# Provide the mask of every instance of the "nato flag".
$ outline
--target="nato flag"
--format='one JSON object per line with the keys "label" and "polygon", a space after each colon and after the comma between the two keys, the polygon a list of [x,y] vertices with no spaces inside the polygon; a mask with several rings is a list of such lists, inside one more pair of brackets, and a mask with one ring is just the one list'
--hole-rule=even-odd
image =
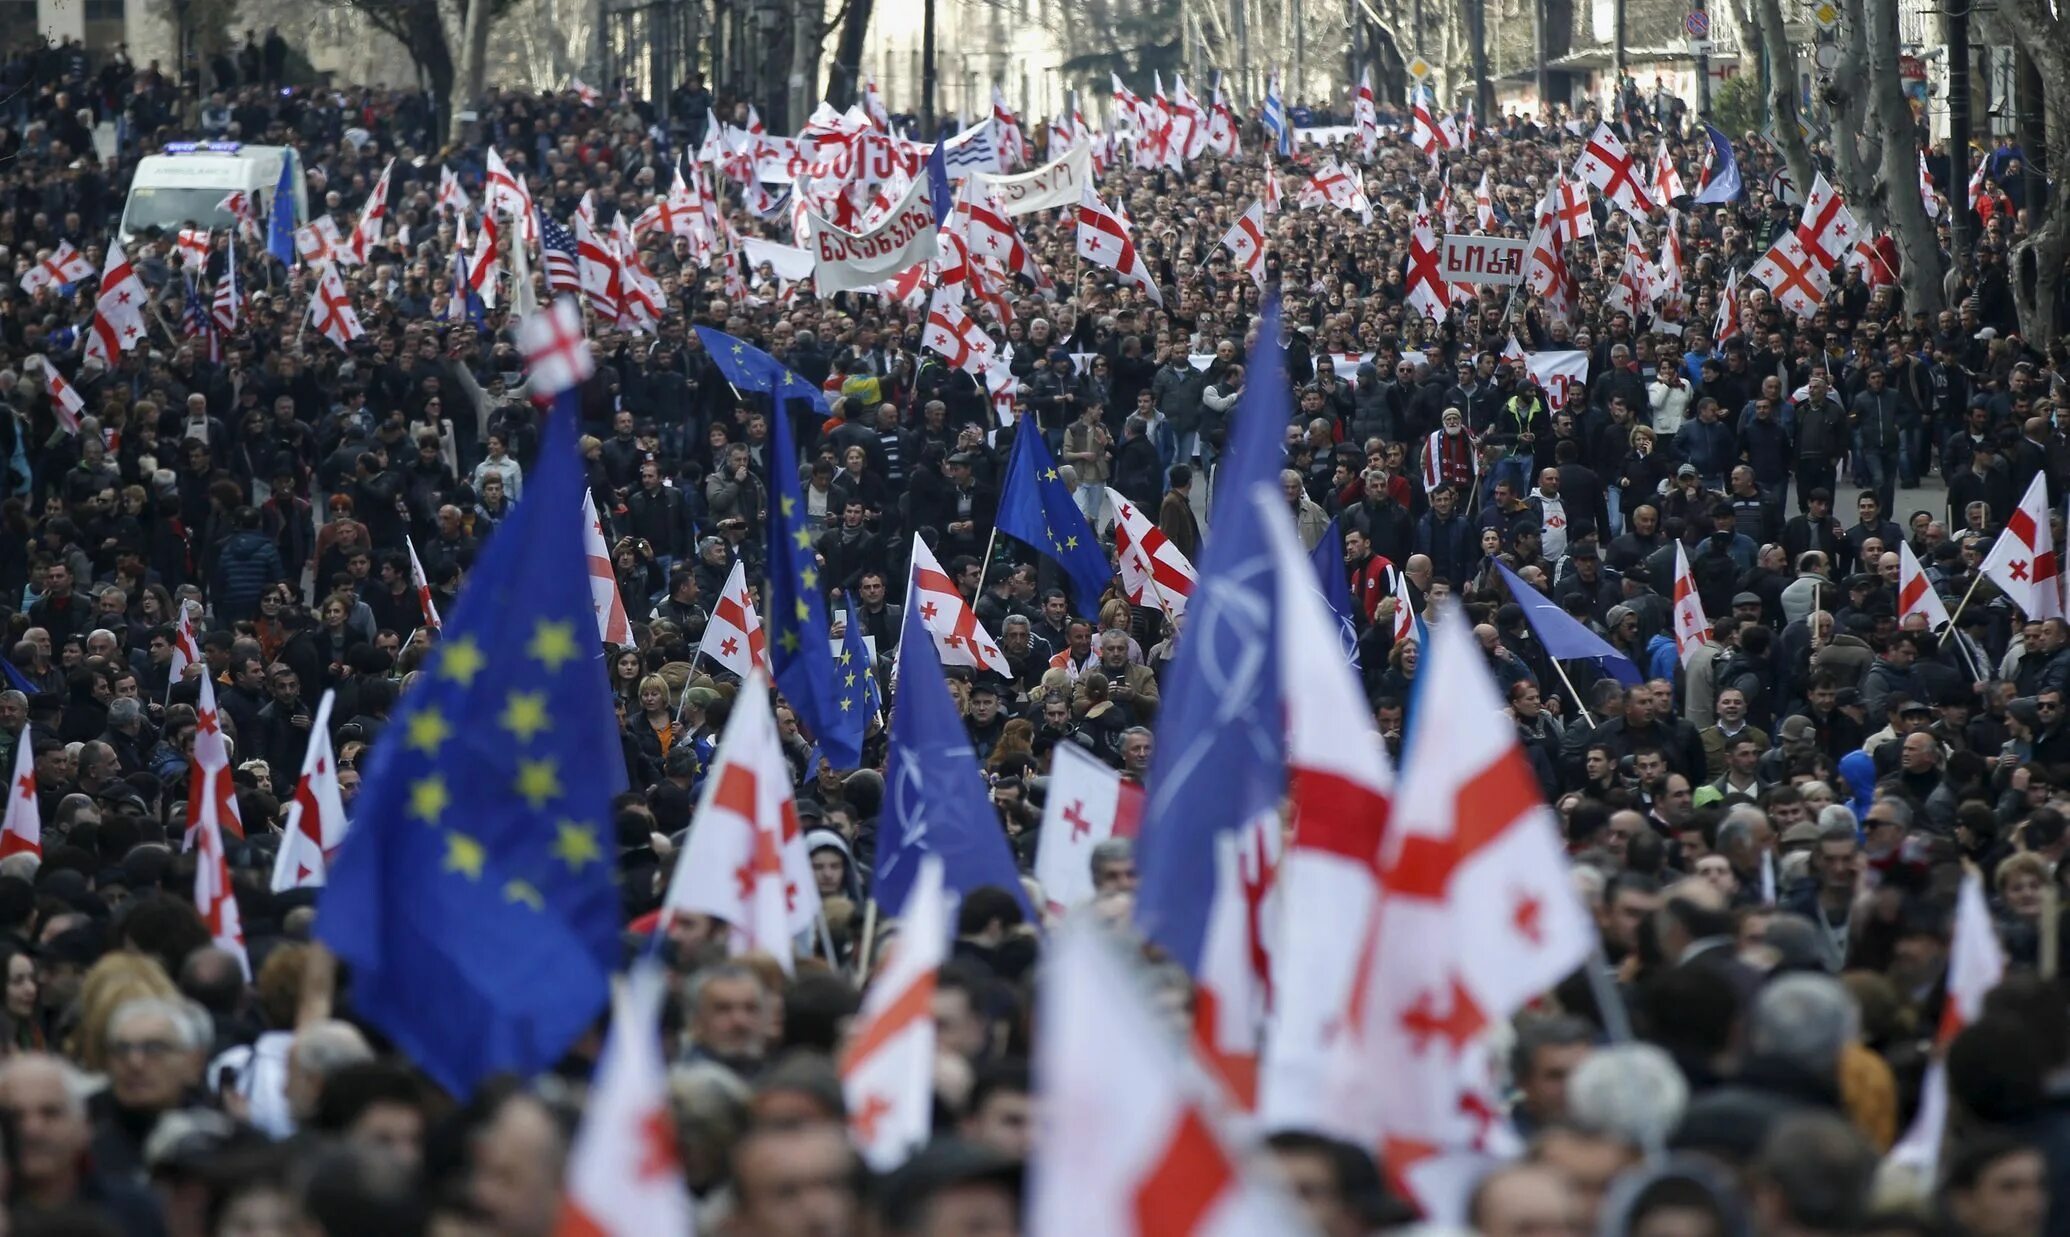
{"label": "nato flag", "polygon": [[1498,559],[1495,564],[1513,598],[1520,606],[1533,633],[1551,657],[1563,660],[1589,660],[1595,662],[1599,669],[1629,686],[1636,686],[1644,680],[1638,667],[1625,655],[1525,581]]}
{"label": "nato flag", "polygon": [[614,874],[613,779],[602,772],[622,765],[613,710],[597,651],[581,516],[584,476],[577,444],[579,407],[573,391],[562,394],[548,420],[539,463],[510,519],[487,544],[432,654],[373,751],[351,830],[321,896],[318,936],[351,968],[352,1004],[445,1089],[464,1099],[492,1074],[533,1075],[553,1064],[605,1008],[622,925]]}
{"label": "nato flag", "polygon": [[945,675],[926,624],[912,619],[918,608],[909,592],[899,650],[897,687],[890,727],[885,796],[878,833],[874,896],[887,915],[899,915],[925,853],[940,857],[946,887],[965,895],[988,884],[1011,891],[1033,918],[1018,878],[1018,872],[965,725],[947,688]]}
{"label": "nato flag", "polygon": [[1278,494],[1285,428],[1291,419],[1276,297],[1263,314],[1245,389],[1217,479],[1209,539],[1167,682],[1139,839],[1138,921],[1148,937],[1197,975],[1216,878],[1217,836],[1278,808],[1286,783],[1273,557],[1256,494]]}

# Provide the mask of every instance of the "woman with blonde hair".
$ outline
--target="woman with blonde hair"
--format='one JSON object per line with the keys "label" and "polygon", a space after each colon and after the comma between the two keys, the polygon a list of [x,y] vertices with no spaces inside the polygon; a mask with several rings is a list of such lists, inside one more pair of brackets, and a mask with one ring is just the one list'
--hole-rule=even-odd
{"label": "woman with blonde hair", "polygon": [[107,1070],[107,1037],[110,1020],[118,1008],[132,999],[146,997],[175,998],[179,995],[176,985],[153,957],[137,952],[119,951],[106,954],[85,974],[77,1000],[78,1016],[65,1049],[86,1070],[101,1073]]}

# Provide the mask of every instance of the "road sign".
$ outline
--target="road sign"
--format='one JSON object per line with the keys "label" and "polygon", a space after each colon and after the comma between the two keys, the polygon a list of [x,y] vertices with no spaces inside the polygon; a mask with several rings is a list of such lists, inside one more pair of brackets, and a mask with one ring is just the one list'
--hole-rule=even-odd
{"label": "road sign", "polygon": [[1841,19],[1841,9],[1831,0],[1820,0],[1812,6],[1811,14],[1813,22],[1821,32],[1829,32],[1837,28]]}
{"label": "road sign", "polygon": [[1713,43],[1708,39],[1687,39],[1685,44],[1689,54],[1700,56],[1709,55],[1713,49]]}
{"label": "road sign", "polygon": [[1686,14],[1684,21],[1684,30],[1691,40],[1702,40],[1708,38],[1710,29],[1710,20],[1705,10],[1693,10]]}
{"label": "road sign", "polygon": [[1412,79],[1421,82],[1430,76],[1434,71],[1433,67],[1420,55],[1415,55],[1409,62],[1407,66],[1407,72]]}

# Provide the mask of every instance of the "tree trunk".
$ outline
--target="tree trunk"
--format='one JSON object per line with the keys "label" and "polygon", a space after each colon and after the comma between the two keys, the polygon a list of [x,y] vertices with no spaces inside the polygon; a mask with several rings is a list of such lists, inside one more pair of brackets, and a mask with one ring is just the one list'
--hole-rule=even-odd
{"label": "tree trunk", "polygon": [[1881,139],[1881,190],[1891,229],[1903,259],[1901,278],[1908,313],[1937,313],[1945,304],[1942,287],[1943,267],[1936,229],[1928,218],[1917,186],[1919,156],[1913,115],[1898,74],[1888,68],[1898,64],[1901,51],[1896,0],[1867,0],[1867,29],[1870,64],[1886,68],[1870,75],[1874,110]]}
{"label": "tree trunk", "polygon": [[860,64],[874,7],[874,0],[849,0],[833,64],[829,67],[828,98],[835,107],[844,108],[859,101],[861,74]]}
{"label": "tree trunk", "polygon": [[461,53],[462,59],[457,72],[459,97],[447,100],[450,114],[449,142],[458,147],[464,140],[464,124],[461,118],[462,112],[478,103],[484,92],[491,0],[469,0],[463,22]]}
{"label": "tree trunk", "polygon": [[794,0],[791,57],[788,91],[791,102],[789,128],[794,130],[802,126],[820,99],[819,67],[825,31],[825,6],[823,0]]}
{"label": "tree trunk", "polygon": [[[2070,257],[2070,218],[2051,194],[2047,202],[2033,205],[2029,235],[2014,245],[2010,255],[2010,282],[2022,336],[2032,346],[2045,351],[2063,331],[2057,317],[2058,299]],[[2070,28],[2050,14],[2045,0],[2018,0],[2004,13],[2017,43],[2030,59],[2041,86],[2041,118],[2045,131],[2046,171],[2060,178],[2063,169],[2070,168]]]}
{"label": "tree trunk", "polygon": [[1868,55],[1863,0],[1845,0],[1843,22],[1845,37],[1841,57],[1823,94],[1834,119],[1832,135],[1836,173],[1841,191],[1856,214],[1873,229],[1888,229],[1888,217],[1875,182],[1880,159],[1880,126],[1874,122],[1872,103],[1866,93]]}
{"label": "tree trunk", "polygon": [[1800,127],[1793,51],[1787,39],[1779,0],[1755,0],[1771,93],[1770,99],[1774,127],[1781,142],[1788,173],[1800,196],[1808,194],[1812,176],[1812,164]]}

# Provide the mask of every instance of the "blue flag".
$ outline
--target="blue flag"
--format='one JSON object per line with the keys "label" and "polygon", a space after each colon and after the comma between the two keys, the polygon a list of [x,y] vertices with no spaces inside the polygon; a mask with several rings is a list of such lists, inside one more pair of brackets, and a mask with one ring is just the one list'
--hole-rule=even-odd
{"label": "blue flag", "polygon": [[1274,560],[1255,494],[1262,489],[1278,495],[1285,429],[1291,418],[1277,298],[1266,306],[1229,444],[1216,480],[1209,536],[1181,638],[1167,679],[1139,839],[1138,924],[1175,960],[1197,975],[1215,883],[1216,837],[1278,807],[1287,781],[1278,664]]}
{"label": "blue flag", "polygon": [[1311,561],[1316,573],[1319,591],[1338,625],[1339,637],[1350,665],[1355,669],[1359,668],[1357,616],[1343,554],[1343,537],[1338,517],[1333,517],[1311,553]]}
{"label": "blue flag", "polygon": [[557,400],[523,501],[481,554],[431,656],[372,753],[352,829],[321,897],[320,938],[351,968],[353,1005],[445,1089],[463,1100],[492,1073],[531,1076],[553,1064],[605,1008],[623,924],[611,860],[616,848],[611,798],[623,787],[623,756],[596,644],[580,513],[585,482],[578,447],[579,398],[572,390]]}
{"label": "blue flag", "polygon": [[294,235],[297,224],[295,205],[295,187],[294,170],[298,162],[284,153],[280,175],[271,200],[268,222],[267,252],[287,266],[293,266],[297,253]]}
{"label": "blue flag", "polygon": [[1513,599],[1521,607],[1532,631],[1550,656],[1559,660],[1592,660],[1601,672],[1611,675],[1629,686],[1635,686],[1643,681],[1640,671],[1631,660],[1521,578],[1506,565],[1497,560],[1496,565]]}
{"label": "blue flag", "polygon": [[823,416],[831,416],[831,411],[824,395],[818,387],[759,348],[717,330],[698,325],[696,330],[704,347],[728,382],[741,392],[752,391],[772,394],[778,401],[777,412],[782,413],[784,404],[793,399],[809,399]]}
{"label": "blue flag", "polygon": [[852,744],[858,753],[867,734],[870,722],[880,714],[882,703],[873,660],[866,642],[855,597],[852,593],[846,596],[847,620],[841,646],[836,656],[836,699],[843,744]]}
{"label": "blue flag", "polygon": [[948,690],[941,663],[925,623],[909,620],[917,612],[916,600],[909,591],[899,646],[897,691],[891,721],[885,795],[878,829],[874,896],[884,913],[898,916],[926,853],[940,857],[946,888],[964,895],[989,884],[1012,892],[1032,918],[1014,861],[967,731]]}
{"label": "blue flag", "polygon": [[769,512],[766,599],[769,630],[768,645],[772,675],[803,727],[835,768],[852,769],[860,765],[859,734],[842,724],[828,618],[821,588],[811,520],[803,497],[788,414],[780,407],[771,418],[768,453],[771,508]]}
{"label": "blue flag", "polygon": [[1261,109],[1260,120],[1261,125],[1272,139],[1275,152],[1282,157],[1291,157],[1293,142],[1293,128],[1283,101],[1280,96],[1278,74],[1268,75],[1266,95]]}
{"label": "blue flag", "polygon": [[28,679],[21,669],[12,662],[11,658],[0,656],[0,673],[4,673],[7,687],[24,693],[32,698],[43,690]]}
{"label": "blue flag", "polygon": [[935,144],[926,162],[926,172],[929,182],[930,200],[937,227],[943,226],[953,208],[955,199],[947,168],[945,146],[952,130],[946,129]]}
{"label": "blue flag", "polygon": [[1101,597],[1115,574],[1096,535],[1061,479],[1039,428],[1026,419],[1015,433],[995,519],[996,529],[1027,544],[1054,560],[1069,578],[1078,614],[1098,615]]}
{"label": "blue flag", "polygon": [[1702,125],[1712,150],[1712,165],[1709,181],[1694,195],[1694,201],[1699,204],[1729,203],[1740,199],[1745,191],[1729,137],[1715,126],[1706,122]]}

